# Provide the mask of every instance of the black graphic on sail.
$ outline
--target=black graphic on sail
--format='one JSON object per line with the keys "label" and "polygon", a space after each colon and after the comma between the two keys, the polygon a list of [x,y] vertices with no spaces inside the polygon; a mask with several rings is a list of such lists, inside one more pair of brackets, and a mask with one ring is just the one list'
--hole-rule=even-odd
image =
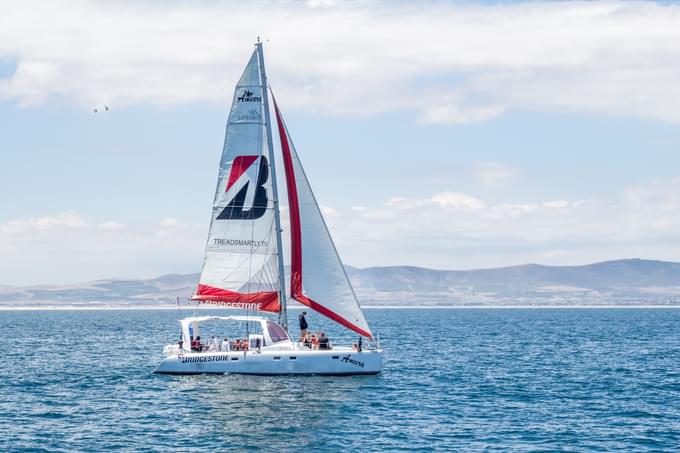
{"label": "black graphic on sail", "polygon": [[[249,181],[242,187],[224,209],[216,218],[220,220],[235,220],[256,219],[261,217],[266,213],[268,203],[267,192],[265,185],[269,176],[268,163],[265,156],[260,156],[260,163],[254,198],[251,206],[246,206],[246,197],[251,182]],[[231,188],[240,175],[232,179],[235,173],[237,168],[243,168],[233,164],[232,171],[227,189]],[[241,158],[248,158],[257,156],[240,156],[235,161]],[[237,171],[245,172],[247,168]]]}

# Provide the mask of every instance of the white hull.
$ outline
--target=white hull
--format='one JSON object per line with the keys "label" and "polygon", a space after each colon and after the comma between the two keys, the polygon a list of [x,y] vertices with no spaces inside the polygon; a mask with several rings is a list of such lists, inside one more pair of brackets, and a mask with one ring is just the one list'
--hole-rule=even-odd
{"label": "white hull", "polygon": [[219,352],[199,353],[187,353],[172,355],[164,359],[159,365],[154,372],[161,374],[238,374],[261,375],[349,375],[376,374],[381,371],[382,363],[382,350],[365,350],[360,352],[354,351],[350,348],[335,348],[330,350],[276,350]]}

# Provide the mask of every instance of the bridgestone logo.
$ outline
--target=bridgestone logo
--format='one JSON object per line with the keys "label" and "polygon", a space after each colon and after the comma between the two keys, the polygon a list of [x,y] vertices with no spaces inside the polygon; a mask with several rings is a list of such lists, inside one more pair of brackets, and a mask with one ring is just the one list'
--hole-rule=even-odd
{"label": "bridgestone logo", "polygon": [[252,311],[261,311],[263,306],[259,303],[250,303],[228,302],[224,302],[219,304],[227,308],[242,309]]}
{"label": "bridgestone logo", "polygon": [[257,248],[260,247],[267,247],[267,241],[261,240],[260,241],[256,240],[234,239],[230,239],[214,238],[214,245],[229,246],[237,246]]}
{"label": "bridgestone logo", "polygon": [[226,361],[230,360],[230,356],[226,355],[220,355],[216,356],[210,356],[188,357],[181,357],[181,363],[198,363],[209,362],[222,361]]}

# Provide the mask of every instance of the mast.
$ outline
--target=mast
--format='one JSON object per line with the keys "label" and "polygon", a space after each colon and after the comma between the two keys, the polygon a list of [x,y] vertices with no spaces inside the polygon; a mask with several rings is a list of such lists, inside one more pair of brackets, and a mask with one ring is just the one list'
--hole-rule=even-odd
{"label": "mast", "polygon": [[281,309],[279,315],[279,324],[287,331],[288,329],[287,316],[286,292],[282,241],[281,232],[282,232],[280,216],[279,201],[276,176],[275,163],[275,157],[273,147],[272,133],[268,103],[267,82],[263,56],[262,43],[258,41],[255,45],[257,49],[260,75],[262,86],[262,100],[263,100],[267,140],[268,152],[271,169],[272,187],[274,207],[276,236],[279,272],[279,296]]}

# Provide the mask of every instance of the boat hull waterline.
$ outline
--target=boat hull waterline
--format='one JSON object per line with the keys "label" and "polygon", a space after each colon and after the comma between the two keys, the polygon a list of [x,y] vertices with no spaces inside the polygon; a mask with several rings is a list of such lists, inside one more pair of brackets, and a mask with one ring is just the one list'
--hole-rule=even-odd
{"label": "boat hull waterline", "polygon": [[380,350],[365,350],[360,352],[347,348],[337,348],[332,350],[252,351],[242,351],[195,353],[186,353],[169,356],[162,361],[154,372],[160,374],[185,375],[208,374],[282,375],[374,375],[380,373],[382,365],[382,356]]}

